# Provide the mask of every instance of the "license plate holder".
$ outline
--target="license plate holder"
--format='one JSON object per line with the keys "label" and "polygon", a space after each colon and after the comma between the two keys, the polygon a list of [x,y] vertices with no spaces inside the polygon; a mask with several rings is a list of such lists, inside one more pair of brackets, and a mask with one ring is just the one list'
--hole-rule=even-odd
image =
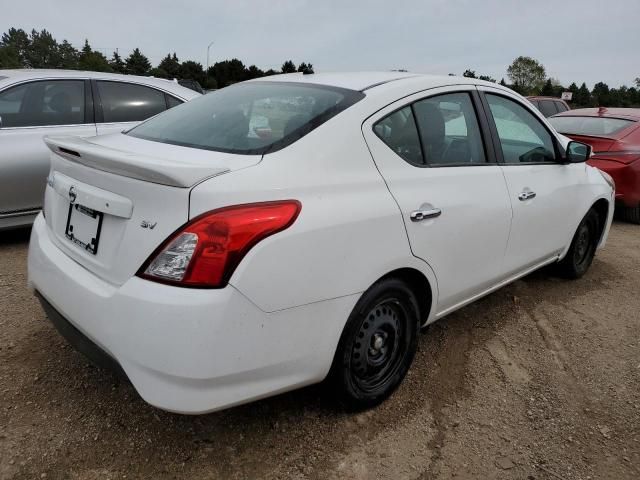
{"label": "license plate holder", "polygon": [[79,247],[94,255],[97,254],[103,218],[103,213],[75,203],[71,203],[69,207],[68,216],[65,231],[66,238]]}

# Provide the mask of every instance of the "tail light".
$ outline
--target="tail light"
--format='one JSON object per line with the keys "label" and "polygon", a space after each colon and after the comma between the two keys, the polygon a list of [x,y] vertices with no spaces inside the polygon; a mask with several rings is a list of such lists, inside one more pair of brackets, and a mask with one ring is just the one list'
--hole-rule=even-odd
{"label": "tail light", "polygon": [[167,239],[150,257],[136,274],[140,277],[154,281],[187,287],[208,288],[217,288],[224,287],[242,259],[253,246],[269,236],[286,229],[294,223],[301,209],[301,203],[295,200],[287,200],[239,205],[214,210],[203,214],[193,219]]}

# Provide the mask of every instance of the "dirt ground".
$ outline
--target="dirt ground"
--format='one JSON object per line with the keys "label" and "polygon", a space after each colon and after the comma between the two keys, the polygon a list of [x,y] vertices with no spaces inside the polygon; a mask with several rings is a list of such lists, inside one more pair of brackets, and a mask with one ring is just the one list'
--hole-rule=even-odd
{"label": "dirt ground", "polygon": [[387,479],[483,478],[494,479],[640,479],[640,227],[616,222],[606,249],[600,252],[586,278],[573,282],[555,278],[547,272],[538,272],[446,318],[423,335],[414,365],[401,388],[384,405],[362,414],[345,414],[322,387],[312,387],[215,414],[193,417],[165,413],[145,404],[129,384],[92,366],[60,338],[25,285],[28,232],[0,233],[0,479],[119,479],[123,478],[256,479],[336,479],[340,478]]}

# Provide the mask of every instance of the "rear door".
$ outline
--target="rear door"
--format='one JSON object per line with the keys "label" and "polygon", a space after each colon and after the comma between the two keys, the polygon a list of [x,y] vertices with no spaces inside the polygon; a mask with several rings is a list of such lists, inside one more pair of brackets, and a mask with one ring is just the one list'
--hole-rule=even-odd
{"label": "rear door", "polygon": [[429,263],[437,276],[439,295],[437,308],[440,315],[444,313],[494,285],[499,280],[511,222],[511,210],[508,193],[502,171],[495,161],[492,144],[483,141],[489,130],[478,119],[478,96],[474,88],[458,86],[429,90],[429,94],[418,94],[390,105],[363,123],[363,133],[375,161],[402,213],[413,254]]}
{"label": "rear door", "polygon": [[176,105],[178,100],[162,91],[148,86],[126,82],[107,80],[98,80],[93,82],[98,107],[96,111],[98,134],[103,134],[119,132],[131,128],[140,122]]}
{"label": "rear door", "polygon": [[11,86],[0,92],[0,116],[2,120],[0,127],[0,215],[17,215],[39,210],[42,206],[45,183],[50,164],[49,157],[50,153],[43,141],[44,135],[64,135],[91,136],[96,134],[93,112],[91,92],[88,80],[79,79],[52,79],[26,82]]}
{"label": "rear door", "polygon": [[584,164],[562,164],[557,140],[548,128],[526,104],[500,90],[487,87],[479,87],[496,144],[495,149],[501,162],[508,188],[513,211],[512,227],[504,265],[505,275],[509,276],[551,259],[562,251],[571,237],[577,216],[581,211],[580,191],[587,181]]}

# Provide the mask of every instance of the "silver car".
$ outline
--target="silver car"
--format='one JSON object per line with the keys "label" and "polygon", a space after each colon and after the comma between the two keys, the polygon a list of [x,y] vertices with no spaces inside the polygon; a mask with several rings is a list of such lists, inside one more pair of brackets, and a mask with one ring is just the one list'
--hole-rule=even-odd
{"label": "silver car", "polygon": [[155,78],[92,72],[26,69],[22,70],[0,70],[0,230],[30,225],[41,208],[45,183],[49,168],[49,151],[43,141],[45,135],[73,135],[87,137],[125,130],[158,113],[198,96],[199,94],[173,81]]}

